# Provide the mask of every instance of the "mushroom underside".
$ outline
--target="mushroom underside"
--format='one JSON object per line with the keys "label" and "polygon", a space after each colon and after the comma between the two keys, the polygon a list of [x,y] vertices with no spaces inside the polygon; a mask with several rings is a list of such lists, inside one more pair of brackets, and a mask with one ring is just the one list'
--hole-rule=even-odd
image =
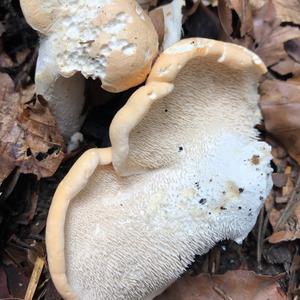
{"label": "mushroom underside", "polygon": [[[66,229],[66,255],[67,277],[72,288],[80,299],[143,299],[162,287],[166,286],[179,276],[193,260],[195,254],[203,254],[219,241],[226,239],[243,240],[253,226],[267,192],[267,179],[250,163],[254,145],[257,153],[261,158],[260,169],[268,169],[268,157],[263,157],[265,151],[260,144],[243,142],[237,145],[236,152],[243,148],[243,153],[239,155],[232,155],[232,159],[218,163],[220,170],[214,169],[209,171],[199,165],[189,164],[151,171],[147,173],[123,178],[118,177],[111,167],[99,167],[91,178],[87,186],[72,203],[67,216]],[[221,156],[224,150],[230,151],[227,142],[237,142],[233,136],[231,141],[227,136],[219,145],[227,147],[213,153],[216,157]],[[228,180],[222,182],[220,172],[225,169],[228,174]],[[247,174],[247,180],[241,181],[240,174]],[[208,160],[201,160],[206,165],[212,163]],[[244,163],[245,158],[249,159],[248,163]]]}
{"label": "mushroom underside", "polygon": [[252,228],[270,187],[269,146],[256,138],[257,132],[253,127],[259,120],[260,116],[257,106],[257,92],[256,81],[251,74],[218,63],[215,59],[198,58],[192,60],[181,70],[174,83],[175,88],[168,96],[155,100],[147,115],[130,134],[128,166],[138,165],[145,171],[140,174],[124,177],[118,176],[112,166],[99,166],[89,180],[86,186],[71,202],[66,219],[65,238],[65,251],[67,275],[70,285],[80,299],[150,299],[158,290],[167,286],[181,274],[193,260],[195,254],[204,254],[219,240],[232,239],[240,242]]}
{"label": "mushroom underside", "polygon": [[[180,70],[173,83],[175,88],[170,94],[156,101],[156,90],[147,94],[149,98],[153,97],[153,103],[141,122],[131,131],[128,137],[128,154],[119,164],[119,142],[113,162],[119,174],[125,175],[167,166],[185,157],[189,159],[193,157],[202,156],[207,152],[207,147],[218,147],[218,141],[223,134],[228,133],[236,134],[237,138],[255,140],[258,133],[254,126],[260,123],[261,115],[257,104],[259,97],[257,89],[258,74],[245,69],[232,67],[218,62],[218,57],[197,57],[192,59]],[[123,137],[117,138],[123,142]],[[164,67],[160,72],[165,72]],[[114,131],[119,132],[117,127]],[[130,118],[135,116],[127,116]]]}

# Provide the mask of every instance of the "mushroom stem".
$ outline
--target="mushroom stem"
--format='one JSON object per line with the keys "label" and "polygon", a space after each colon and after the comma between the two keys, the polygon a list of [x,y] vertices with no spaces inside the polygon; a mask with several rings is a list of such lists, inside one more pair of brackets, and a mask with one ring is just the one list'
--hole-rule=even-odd
{"label": "mushroom stem", "polygon": [[111,148],[105,148],[103,149],[91,149],[85,152],[77,161],[63,180],[59,185],[54,195],[47,219],[46,236],[46,241],[49,267],[53,282],[63,298],[69,300],[77,299],[77,297],[70,286],[66,275],[65,252],[65,245],[64,230],[67,210],[71,201],[86,185],[89,179],[99,165],[108,165],[112,162]]}
{"label": "mushroom stem", "polygon": [[38,57],[35,77],[36,87],[36,93],[42,96],[47,102],[55,118],[59,128],[62,134],[66,140],[79,130],[84,121],[83,109],[85,101],[85,79],[79,72],[68,78],[63,77],[59,72],[55,57],[55,52],[52,46],[51,38],[44,38],[40,44],[39,57]]}

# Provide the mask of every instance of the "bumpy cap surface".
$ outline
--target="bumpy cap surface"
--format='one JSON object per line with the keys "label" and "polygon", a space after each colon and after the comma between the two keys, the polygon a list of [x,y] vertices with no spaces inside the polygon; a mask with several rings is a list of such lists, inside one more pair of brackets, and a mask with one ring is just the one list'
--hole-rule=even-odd
{"label": "bumpy cap surface", "polygon": [[31,26],[45,35],[52,45],[48,50],[55,52],[49,56],[54,58],[60,74],[66,77],[69,77],[80,71],[84,76],[101,79],[103,88],[112,92],[122,91],[143,82],[150,71],[152,61],[156,57],[158,48],[158,37],[150,19],[134,0],[101,0],[93,1],[87,0],[65,1],[58,3],[58,0],[41,1],[21,0],[21,4],[25,17]]}
{"label": "bumpy cap surface", "polygon": [[67,139],[79,130],[84,120],[83,110],[85,101],[84,78],[100,79],[104,89],[111,92],[120,92],[143,82],[150,71],[152,63],[157,54],[158,48],[158,39],[157,34],[150,19],[134,0],[67,0],[63,1],[53,0],[46,1],[36,0],[20,0],[21,6],[27,21],[32,27],[42,33],[35,78],[36,88],[38,94],[43,96],[48,103],[56,119],[63,136]]}

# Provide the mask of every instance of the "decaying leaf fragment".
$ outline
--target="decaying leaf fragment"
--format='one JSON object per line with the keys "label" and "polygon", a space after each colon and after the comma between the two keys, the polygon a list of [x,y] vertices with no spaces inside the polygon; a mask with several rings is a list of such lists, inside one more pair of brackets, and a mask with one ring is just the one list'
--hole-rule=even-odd
{"label": "decaying leaf fragment", "polygon": [[8,75],[4,74],[0,74],[0,183],[4,180],[15,167],[20,167],[21,173],[32,173],[36,175],[40,178],[50,176],[55,172],[63,158],[63,140],[50,111],[43,100],[30,101],[34,98],[34,87],[32,86],[25,90],[19,93],[14,92],[14,84]]}
{"label": "decaying leaf fragment", "polygon": [[286,241],[292,241],[300,238],[300,175],[299,165],[291,161],[287,163],[283,173],[281,175],[286,176],[286,183],[281,188],[274,191],[273,196],[268,198],[268,199],[265,203],[265,207],[267,212],[269,221],[273,229],[273,233],[268,237],[268,241],[274,244]]}
{"label": "decaying leaf fragment", "polygon": [[206,300],[208,299],[213,300],[232,299],[255,300],[264,300],[268,299],[277,300],[282,300],[287,299],[283,291],[281,290],[277,281],[281,276],[272,277],[268,276],[258,275],[251,271],[238,270],[234,271],[229,271],[222,275],[201,274],[196,277],[186,276],[179,280],[174,284],[165,292],[154,300]]}
{"label": "decaying leaf fragment", "polygon": [[281,21],[276,12],[275,6],[272,1],[268,1],[263,7],[256,11],[253,21],[253,27],[255,38],[254,50],[262,59],[267,66],[273,69],[279,63],[287,59],[288,58],[288,54],[285,50],[284,44],[290,40],[296,39],[300,37],[300,31],[297,27],[293,27],[288,25],[285,26],[281,26]]}
{"label": "decaying leaf fragment", "polygon": [[[290,73],[294,75],[300,74],[300,65],[296,58],[295,54],[298,44],[297,40],[300,38],[300,31],[298,27],[282,23],[289,18],[282,18],[283,11],[281,7],[282,2],[272,0],[254,1],[220,0],[218,7],[219,17],[225,34],[224,39],[244,46],[255,52],[264,62],[268,68],[282,75],[286,75]],[[239,17],[238,24],[234,26],[232,10]],[[300,4],[296,4],[295,11],[300,10]]]}
{"label": "decaying leaf fragment", "polygon": [[[278,18],[283,22],[291,22],[295,24],[300,24],[300,4],[298,0],[272,0],[273,3],[275,7]],[[264,4],[268,2],[270,0],[250,0],[251,5],[256,8],[261,8]]]}
{"label": "decaying leaf fragment", "polygon": [[300,92],[300,86],[299,82],[291,80],[286,81],[272,80],[265,80],[260,87],[261,97],[261,103],[260,103],[267,131],[273,135],[286,149],[291,156],[300,164],[300,100],[299,96]]}

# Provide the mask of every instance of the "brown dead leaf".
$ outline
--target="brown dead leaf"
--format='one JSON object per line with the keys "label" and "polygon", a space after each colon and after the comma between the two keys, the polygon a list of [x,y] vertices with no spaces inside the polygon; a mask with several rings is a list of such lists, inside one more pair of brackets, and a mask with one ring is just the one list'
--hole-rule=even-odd
{"label": "brown dead leaf", "polygon": [[4,74],[0,73],[0,99],[3,99],[7,93],[8,95],[14,91],[14,84],[11,78],[6,74]]}
{"label": "brown dead leaf", "polygon": [[283,276],[281,275],[275,277],[258,275],[251,271],[238,270],[234,271],[229,271],[222,275],[217,275],[201,274],[196,277],[186,276],[176,282],[166,291],[154,300],[217,300],[228,299],[259,300],[264,300],[268,299],[277,300],[283,300],[287,298],[277,282]]}
{"label": "brown dead leaf", "polygon": [[275,244],[287,241],[292,241],[298,239],[300,239],[300,231],[296,231],[284,230],[286,231],[281,231],[275,232],[270,236],[268,237],[268,241],[273,244]]}
{"label": "brown dead leaf", "polygon": [[252,22],[252,11],[250,5],[249,0],[230,0],[229,2],[232,9],[236,12],[240,19],[241,26],[240,27],[240,33],[241,37],[245,37],[248,34],[252,34],[253,23]]}
{"label": "brown dead leaf", "polygon": [[280,188],[284,186],[287,182],[287,176],[285,174],[279,173],[273,173],[272,175],[272,179],[273,183],[275,186]]}
{"label": "brown dead leaf", "polygon": [[265,122],[265,126],[268,132],[272,134],[285,148],[292,157],[300,164],[300,97],[299,99],[300,91],[300,83],[293,81],[265,80],[261,85],[260,89],[261,95],[261,99],[260,104]]}
{"label": "brown dead leaf", "polygon": [[[276,13],[281,22],[291,22],[296,24],[300,24],[300,4],[298,0],[272,0],[276,10]],[[257,9],[262,7],[262,6],[268,2],[268,0],[250,0],[251,5]]]}
{"label": "brown dead leaf", "polygon": [[272,65],[272,70],[276,72],[281,75],[289,75],[300,76],[300,64],[296,62],[292,59],[290,57],[286,57],[283,59],[273,66]]}
{"label": "brown dead leaf", "polygon": [[273,192],[275,196],[275,202],[268,204],[269,208],[265,207],[268,212],[268,218],[271,225],[274,231],[268,238],[269,243],[279,243],[285,241],[291,241],[300,238],[300,201],[299,203],[300,185],[299,168],[295,163],[293,166],[287,165],[284,171],[283,175],[287,177],[287,183],[278,190]]}
{"label": "brown dead leaf", "polygon": [[292,59],[296,62],[300,63],[300,39],[295,39],[287,41],[284,45],[285,50]]}
{"label": "brown dead leaf", "polygon": [[298,0],[273,0],[276,10],[277,14],[279,18],[282,22],[292,22],[296,24],[300,24],[300,4]]}
{"label": "brown dead leaf", "polygon": [[163,42],[165,33],[165,24],[163,8],[161,7],[159,7],[149,12],[149,15],[158,35],[158,37],[159,45],[161,46]]}
{"label": "brown dead leaf", "polygon": [[264,6],[259,9],[255,11],[254,16],[253,23],[253,27],[255,39],[255,43],[253,49],[262,59],[267,66],[271,68],[279,62],[288,57],[288,55],[284,47],[285,43],[291,40],[295,39],[300,38],[300,31],[297,27],[287,26],[281,26],[281,22],[276,13],[275,7],[272,2],[273,1],[268,1]]}
{"label": "brown dead leaf", "polygon": [[0,74],[0,158],[0,183],[4,180],[15,167],[20,167],[21,173],[31,173],[36,174],[39,178],[50,176],[55,172],[63,158],[63,139],[58,130],[55,121],[48,108],[42,101],[32,101],[34,94],[34,88],[31,87],[19,93],[13,92],[13,85],[8,75]]}
{"label": "brown dead leaf", "polygon": [[[222,27],[227,37],[224,41],[231,41],[237,44],[242,45],[246,47],[250,47],[253,43],[253,25],[252,10],[250,4],[248,0],[219,0],[218,13]],[[233,27],[233,10],[239,18],[238,22]]]}
{"label": "brown dead leaf", "polygon": [[[284,3],[280,0],[265,0],[261,1],[235,0],[219,0],[218,13],[224,34],[223,40],[232,42],[246,47],[258,54],[267,66],[273,71],[281,75],[292,75],[296,76],[300,74],[299,50],[300,28],[283,23],[282,15],[284,10],[282,7]],[[237,21],[231,12],[234,11],[238,17]],[[290,10],[290,3],[287,5]]]}
{"label": "brown dead leaf", "polygon": [[232,25],[232,12],[230,7],[227,1],[225,0],[220,0],[218,4],[218,14],[222,28],[226,36],[225,41],[232,41],[233,26]]}

